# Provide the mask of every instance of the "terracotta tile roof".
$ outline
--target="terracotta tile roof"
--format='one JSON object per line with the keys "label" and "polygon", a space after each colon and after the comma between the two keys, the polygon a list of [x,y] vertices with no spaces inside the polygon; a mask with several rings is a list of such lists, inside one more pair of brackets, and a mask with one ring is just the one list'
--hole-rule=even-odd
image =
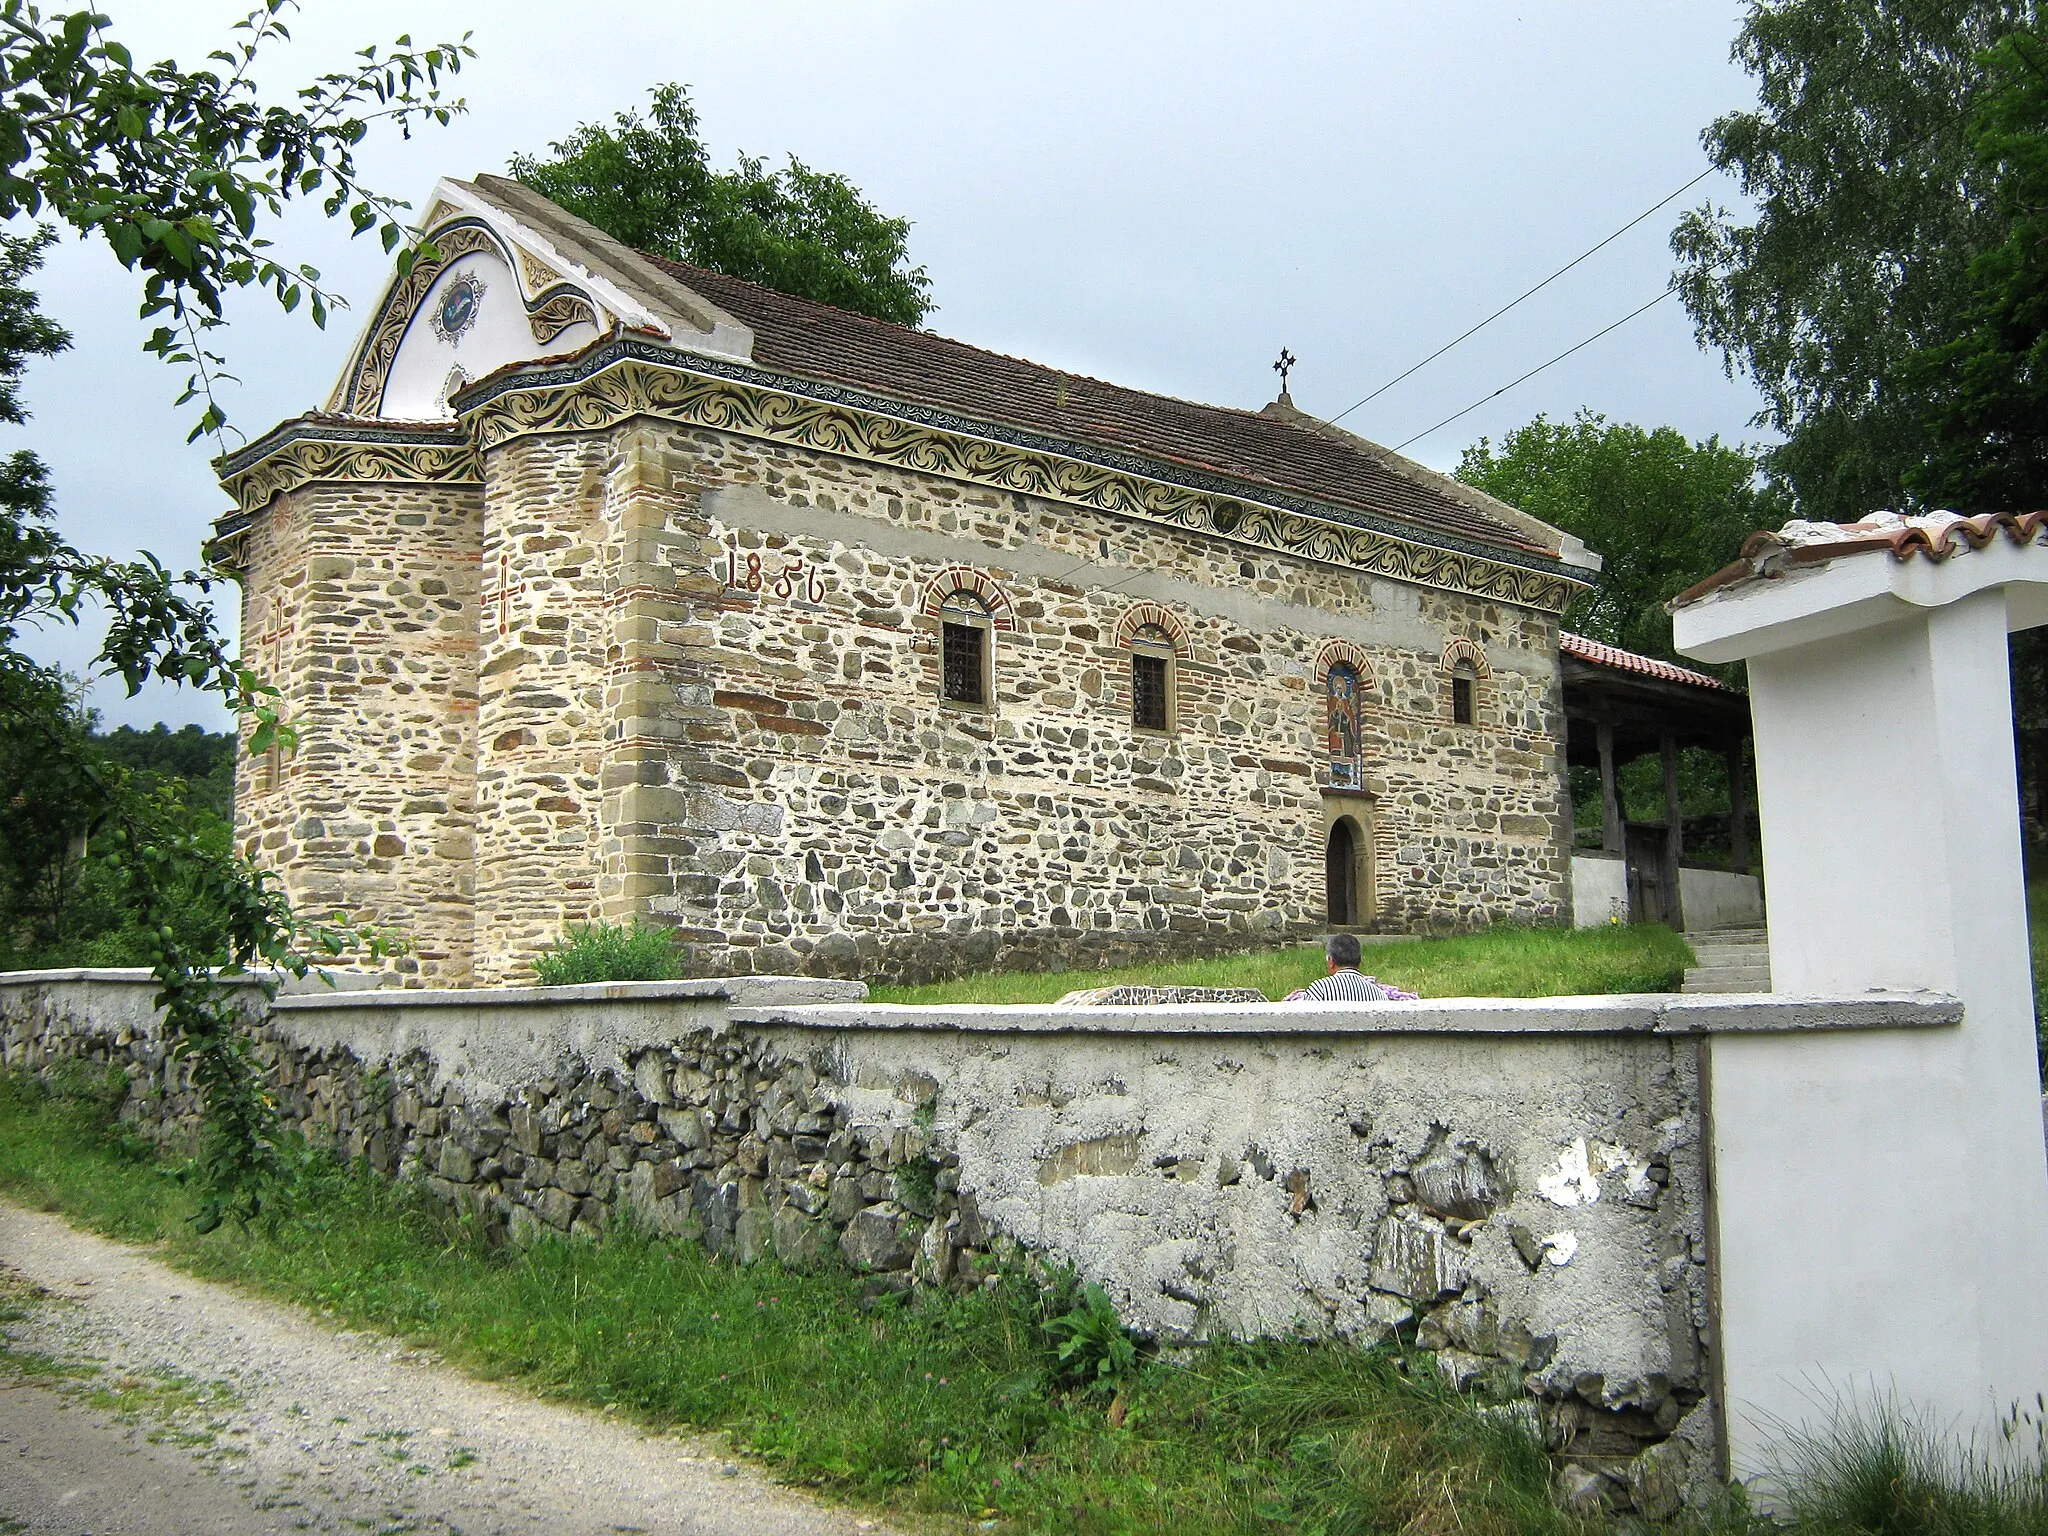
{"label": "terracotta tile roof", "polygon": [[655,264],[753,329],[755,365],[1072,442],[1109,448],[1246,482],[1249,494],[1266,485],[1445,535],[1553,558],[1556,552],[1452,493],[1433,487],[1419,466],[1404,474],[1351,434],[1297,424],[1283,416],[1216,407],[1128,389],[789,295],[688,265],[648,256]]}
{"label": "terracotta tile roof", "polygon": [[1658,659],[1649,657],[1568,632],[1560,632],[1560,649],[1564,654],[1595,665],[1670,682],[1685,684],[1725,693],[1736,692],[1716,678]]}
{"label": "terracotta tile roof", "polygon": [[1681,608],[1723,589],[1750,581],[1773,579],[1789,568],[1817,566],[1844,556],[1883,550],[1902,562],[1920,556],[1938,564],[1967,549],[1980,551],[2001,535],[2022,547],[2039,542],[2048,524],[2048,511],[1982,514],[1966,517],[1949,511],[1905,516],[1887,511],[1850,525],[1795,520],[1776,532],[1766,530],[1753,533],[1743,543],[1739,559],[1673,598],[1668,607]]}

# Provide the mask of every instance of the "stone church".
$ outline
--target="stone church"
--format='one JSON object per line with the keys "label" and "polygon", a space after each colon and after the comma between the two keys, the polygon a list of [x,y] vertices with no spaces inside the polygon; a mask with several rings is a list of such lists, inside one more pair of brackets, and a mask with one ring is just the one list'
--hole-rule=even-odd
{"label": "stone church", "polygon": [[1123,389],[631,251],[515,182],[483,176],[439,183],[424,218],[431,248],[388,286],[327,401],[223,459],[215,556],[243,581],[243,654],[282,690],[297,747],[244,765],[235,804],[238,844],[309,912],[343,911],[402,935],[404,980],[439,986],[516,982],[569,924],[639,916],[677,931],[700,970],[930,978],[999,963],[1088,964],[1250,947],[1342,928],[1403,930],[1555,918],[1569,903],[1558,612],[1599,566],[1577,541],[1515,510],[1278,402],[1255,414]]}

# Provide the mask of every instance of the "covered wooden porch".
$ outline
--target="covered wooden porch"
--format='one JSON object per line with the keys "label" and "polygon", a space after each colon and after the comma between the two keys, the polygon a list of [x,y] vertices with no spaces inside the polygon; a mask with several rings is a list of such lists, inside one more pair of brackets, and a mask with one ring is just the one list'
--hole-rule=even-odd
{"label": "covered wooden porch", "polygon": [[[1567,763],[1597,770],[1601,787],[1600,853],[1624,861],[1629,921],[1685,926],[1679,872],[1685,851],[1678,754],[1685,748],[1705,748],[1726,758],[1730,791],[1730,862],[1736,873],[1748,873],[1752,860],[1744,746],[1751,729],[1748,697],[1711,676],[1566,632],[1560,638]],[[1652,753],[1661,759],[1665,815],[1663,823],[1627,822],[1618,787],[1619,769]]]}

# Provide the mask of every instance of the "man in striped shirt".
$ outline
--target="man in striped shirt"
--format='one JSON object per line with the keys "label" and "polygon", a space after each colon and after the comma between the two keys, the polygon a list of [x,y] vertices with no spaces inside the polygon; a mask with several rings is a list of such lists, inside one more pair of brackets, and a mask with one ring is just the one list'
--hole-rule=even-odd
{"label": "man in striped shirt", "polygon": [[1363,950],[1355,934],[1337,933],[1328,937],[1325,948],[1329,974],[1288,995],[1286,1001],[1342,1001],[1365,1002],[1414,999],[1416,995],[1385,985],[1358,972]]}

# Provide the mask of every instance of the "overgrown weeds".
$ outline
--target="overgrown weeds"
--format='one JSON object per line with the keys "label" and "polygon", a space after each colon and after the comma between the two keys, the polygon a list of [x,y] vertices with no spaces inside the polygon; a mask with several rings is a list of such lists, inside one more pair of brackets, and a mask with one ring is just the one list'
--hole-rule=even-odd
{"label": "overgrown weeds", "polygon": [[1846,1400],[1833,1404],[1822,1426],[1786,1432],[1766,1481],[1783,1516],[1804,1536],[2048,1536],[2048,1445],[2042,1435],[2044,1406],[2039,1398],[2011,1412],[2008,1439],[2000,1445],[1962,1447],[1921,1418],[1890,1401]]}
{"label": "overgrown weeds", "polygon": [[534,962],[538,985],[557,986],[610,982],[678,979],[685,974],[684,956],[669,930],[644,924],[636,918],[630,925],[604,922],[573,926]]}

